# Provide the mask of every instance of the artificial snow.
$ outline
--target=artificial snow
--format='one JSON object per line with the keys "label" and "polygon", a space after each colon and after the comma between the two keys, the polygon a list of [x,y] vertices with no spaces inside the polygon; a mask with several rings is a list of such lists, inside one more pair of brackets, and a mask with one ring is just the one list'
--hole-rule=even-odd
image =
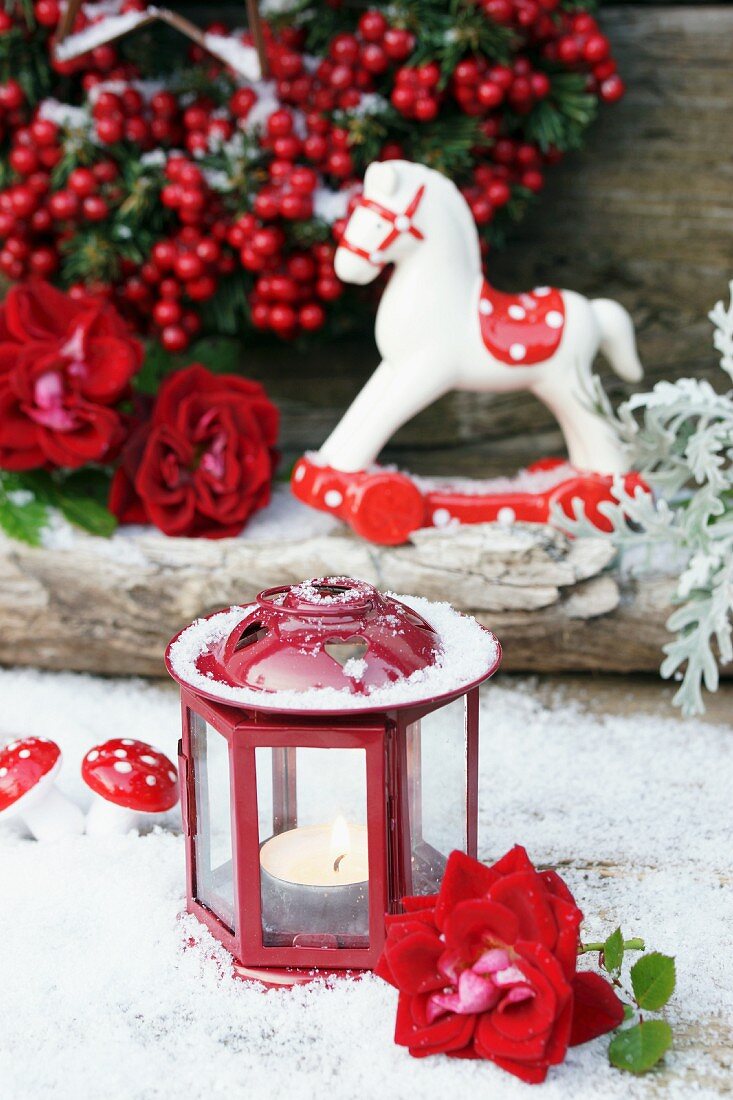
{"label": "artificial snow", "polygon": [[[185,683],[224,702],[253,707],[271,706],[279,711],[302,711],[304,707],[323,712],[400,707],[452,694],[479,680],[496,662],[498,651],[497,639],[470,617],[458,613],[447,603],[433,602],[419,596],[387,594],[418,612],[436,631],[440,640],[440,649],[433,664],[392,683],[368,688],[362,693],[353,693],[347,688],[314,687],[304,691],[292,689],[266,693],[250,688],[225,684],[198,670],[197,659],[230,634],[254,605],[236,606],[196,621],[183,631],[169,648],[171,670]],[[339,597],[321,597],[322,602],[338,602]],[[304,591],[312,591],[310,584],[305,584]]]}
{"label": "artificial snow", "polygon": [[255,47],[243,43],[234,32],[232,36],[208,33],[204,34],[204,46],[213,55],[226,64],[246,80],[254,82],[261,80],[262,76],[259,57]]}
{"label": "artificial snow", "polygon": [[[210,1100],[215,1096],[275,1100],[370,1100],[480,1096],[490,1100],[611,1100],[712,1098],[730,1090],[731,1075],[724,1067],[733,1011],[730,804],[733,750],[731,729],[673,718],[660,697],[658,716],[600,717],[559,693],[549,701],[527,680],[491,684],[483,694],[480,787],[480,853],[488,861],[521,841],[538,863],[557,865],[587,915],[586,939],[601,938],[620,924],[626,935],[645,935],[648,947],[675,954],[679,984],[668,1013],[676,1038],[663,1070],[638,1079],[607,1066],[607,1037],[570,1051],[565,1065],[552,1068],[546,1084],[533,1090],[488,1063],[433,1057],[418,1061],[392,1043],[396,992],[374,976],[271,993],[231,978],[229,957],[192,918],[178,919],[184,907],[184,852],[176,813],[148,835],[40,843],[30,840],[19,822],[0,826],[2,974],[0,1073],[3,1100]],[[0,670],[0,741],[25,733],[55,738],[65,754],[58,786],[86,810],[91,799],[78,774],[83,753],[103,738],[131,736],[150,741],[175,758],[180,719],[177,694],[172,687],[75,675]]]}
{"label": "artificial snow", "polygon": [[131,11],[115,15],[105,15],[101,20],[66,38],[55,46],[55,55],[59,62],[79,57],[101,45],[125,35],[150,20],[155,9],[145,9],[141,11]]}

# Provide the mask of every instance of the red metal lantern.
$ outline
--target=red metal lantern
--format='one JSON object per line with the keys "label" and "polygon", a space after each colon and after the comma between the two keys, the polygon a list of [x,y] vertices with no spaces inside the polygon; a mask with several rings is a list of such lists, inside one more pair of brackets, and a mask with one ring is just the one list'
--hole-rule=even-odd
{"label": "red metal lantern", "polygon": [[[450,644],[438,625],[406,603],[384,596],[367,583],[344,578],[330,578],[261,592],[255,603],[201,619],[172,640],[165,657],[169,671],[182,687],[182,736],[179,746],[182,809],[186,838],[188,907],[232,953],[240,975],[286,985],[309,979],[315,969],[334,971],[373,968],[384,944],[384,914],[398,912],[403,895],[433,893],[441,880],[447,855],[456,847],[476,856],[478,806],[478,687],[500,664],[500,647],[492,634],[442,605],[429,605],[452,617]],[[471,634],[469,659],[459,663],[455,628]]]}

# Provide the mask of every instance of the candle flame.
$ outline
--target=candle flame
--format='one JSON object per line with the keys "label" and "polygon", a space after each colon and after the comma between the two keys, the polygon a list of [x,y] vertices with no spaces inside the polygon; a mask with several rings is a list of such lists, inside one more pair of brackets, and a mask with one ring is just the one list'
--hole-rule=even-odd
{"label": "candle flame", "polygon": [[349,854],[351,847],[351,840],[348,825],[344,817],[340,814],[335,820],[332,827],[331,836],[331,854],[333,861],[334,871],[338,872],[342,860]]}

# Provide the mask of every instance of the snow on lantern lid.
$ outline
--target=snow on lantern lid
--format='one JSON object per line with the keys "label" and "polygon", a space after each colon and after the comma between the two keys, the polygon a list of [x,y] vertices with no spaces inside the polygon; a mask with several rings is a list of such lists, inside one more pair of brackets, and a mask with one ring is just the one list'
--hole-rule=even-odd
{"label": "snow on lantern lid", "polygon": [[445,604],[433,604],[419,598],[384,595],[370,584],[345,577],[328,577],[262,591],[252,605],[232,608],[197,621],[174,638],[165,656],[168,669],[175,680],[209,698],[267,710],[296,710],[302,713],[332,713],[343,709],[373,711],[425,702],[458,692],[490,674],[499,662],[500,647],[492,634]]}
{"label": "snow on lantern lid", "polygon": [[167,756],[145,743],[128,738],[112,739],[89,750],[83,759],[81,771],[83,779],[93,792],[110,803],[143,813],[161,813],[173,807],[178,799],[178,779],[177,774]]}

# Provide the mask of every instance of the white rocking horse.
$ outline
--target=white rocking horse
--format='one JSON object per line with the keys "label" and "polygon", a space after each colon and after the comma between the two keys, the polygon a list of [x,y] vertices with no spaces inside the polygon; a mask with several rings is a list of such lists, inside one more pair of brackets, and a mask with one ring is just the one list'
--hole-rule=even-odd
{"label": "white rocking horse", "polygon": [[[469,208],[456,186],[438,172],[417,163],[398,160],[372,163],[366,171],[363,192],[347,224],[334,260],[337,275],[344,281],[362,285],[373,281],[388,263],[395,266],[378,308],[375,335],[382,361],[317,454],[304,459],[295,467],[293,483],[295,494],[315,506],[340,513],[359,531],[353,500],[343,507],[365,481],[323,477],[326,470],[344,475],[369,471],[385,443],[404,423],[448,391],[505,392],[528,389],[549,407],[563,431],[572,468],[598,475],[618,475],[625,471],[623,454],[607,425],[583,402],[595,355],[601,350],[621,379],[633,383],[642,377],[631,317],[619,303],[608,299],[589,300],[575,292],[544,287],[512,296],[495,290],[483,278],[477,230]],[[430,515],[420,517],[416,499],[411,522],[430,521]]]}

